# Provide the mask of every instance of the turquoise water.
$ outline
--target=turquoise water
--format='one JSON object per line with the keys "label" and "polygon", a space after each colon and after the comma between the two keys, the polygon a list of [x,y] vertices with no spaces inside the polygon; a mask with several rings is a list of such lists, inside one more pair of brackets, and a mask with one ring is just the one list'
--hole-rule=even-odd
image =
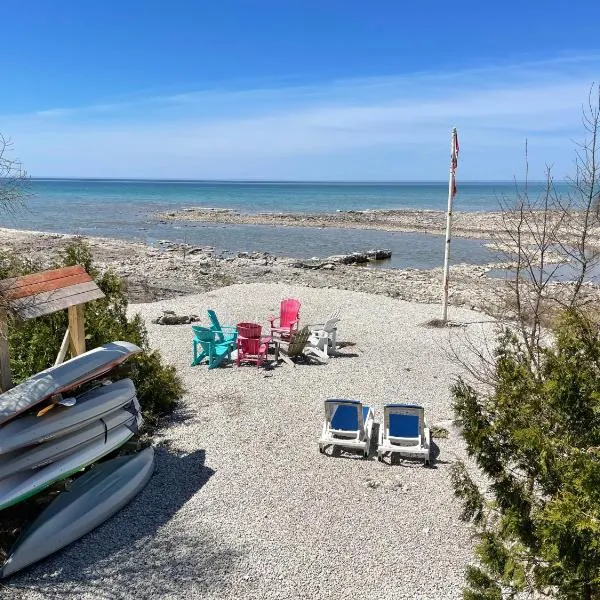
{"label": "turquoise water", "polygon": [[[229,208],[245,212],[333,212],[338,210],[391,209],[432,209],[445,210],[447,202],[447,182],[362,183],[215,182],[115,180],[33,179],[28,183],[26,205],[11,216],[2,215],[2,226],[15,228],[111,237],[154,243],[161,239],[213,246],[219,251],[244,251],[263,250],[279,255],[304,257],[321,256],[379,247],[391,248],[395,256],[387,266],[425,268],[438,265],[443,242],[442,236],[372,231],[258,226],[252,225],[219,225],[157,222],[152,216],[152,212],[196,206]],[[497,210],[499,199],[515,197],[515,184],[510,182],[459,182],[454,210]],[[453,261],[460,262],[486,263],[494,259],[480,241],[456,239],[453,243]],[[530,193],[542,192],[543,183],[530,184]]]}
{"label": "turquoise water", "polygon": [[[348,183],[227,182],[111,180],[61,180],[37,179],[30,182],[30,207],[42,216],[48,208],[68,207],[76,211],[92,204],[99,210],[112,210],[117,208],[126,212],[132,209],[156,210],[186,206],[201,206],[229,208],[247,212],[329,212],[338,210],[389,209],[415,208],[428,209],[444,209],[447,202],[448,182]],[[456,204],[458,210],[495,210],[501,197],[514,197],[515,184],[511,182],[459,182]],[[543,190],[543,183],[534,183],[529,186],[534,194]]]}

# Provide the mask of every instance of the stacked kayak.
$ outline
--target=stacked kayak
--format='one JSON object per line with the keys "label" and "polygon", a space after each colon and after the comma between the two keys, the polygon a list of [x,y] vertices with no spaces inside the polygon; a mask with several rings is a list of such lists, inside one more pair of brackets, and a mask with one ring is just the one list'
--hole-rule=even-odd
{"label": "stacked kayak", "polygon": [[134,497],[148,481],[154,469],[154,454],[152,448],[127,456],[122,456],[93,465],[98,461],[123,445],[137,432],[143,421],[133,382],[127,378],[112,382],[104,381],[77,395],[72,392],[83,384],[95,385],[96,380],[142,350],[129,342],[114,342],[95,349],[35,375],[0,396],[0,461],[0,510],[22,502],[55,483],[77,474],[89,466],[94,465],[64,490],[25,528],[10,551],[4,565],[0,565],[0,577],[5,577],[54,552],[82,536],[111,516]]}

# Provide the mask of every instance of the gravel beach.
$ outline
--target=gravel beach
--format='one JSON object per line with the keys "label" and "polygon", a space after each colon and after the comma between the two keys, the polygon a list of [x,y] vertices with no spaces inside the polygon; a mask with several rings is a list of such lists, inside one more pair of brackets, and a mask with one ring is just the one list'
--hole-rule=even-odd
{"label": "gravel beach", "polygon": [[[461,599],[464,569],[473,556],[469,527],[459,520],[460,505],[453,496],[449,476],[451,463],[464,452],[461,441],[449,422],[452,416],[449,386],[461,367],[449,358],[448,348],[460,343],[463,335],[492,337],[494,325],[480,313],[452,307],[450,317],[465,326],[454,329],[423,328],[423,323],[439,315],[439,306],[413,303],[362,292],[268,283],[228,286],[204,293],[130,307],[145,318],[152,344],[182,375],[188,391],[177,411],[156,434],[157,470],[149,485],[132,503],[104,525],[60,553],[10,580],[0,591],[0,597],[23,600],[56,598],[99,599],[233,599],[318,598]],[[189,325],[163,326],[149,323],[165,309],[204,316],[207,308],[214,308],[224,324],[253,319],[262,323],[286,296],[302,300],[301,323],[321,322],[333,309],[342,308],[337,340],[350,343],[325,365],[277,366],[271,369],[229,366],[209,372],[205,366],[190,367],[192,338]],[[411,401],[424,404],[429,424],[449,427],[449,438],[435,440],[433,469],[411,461],[384,464],[349,453],[319,454],[317,444],[323,422],[323,400],[328,397],[358,398],[374,406],[376,424],[381,422],[384,402]]]}

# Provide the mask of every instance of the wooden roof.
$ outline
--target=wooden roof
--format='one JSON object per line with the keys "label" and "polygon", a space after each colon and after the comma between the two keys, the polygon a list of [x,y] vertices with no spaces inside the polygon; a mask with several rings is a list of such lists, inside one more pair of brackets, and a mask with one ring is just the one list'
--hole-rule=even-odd
{"label": "wooden roof", "polygon": [[0,281],[0,293],[8,302],[8,306],[24,319],[28,319],[48,314],[93,300],[104,297],[103,293],[82,266],[75,266],[45,271],[16,278],[5,279]]}

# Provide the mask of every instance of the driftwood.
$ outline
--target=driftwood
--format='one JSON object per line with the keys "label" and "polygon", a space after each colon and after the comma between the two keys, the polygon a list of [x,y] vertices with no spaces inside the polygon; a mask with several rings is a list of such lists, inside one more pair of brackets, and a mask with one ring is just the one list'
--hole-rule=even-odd
{"label": "driftwood", "polygon": [[196,315],[177,315],[172,311],[163,311],[163,315],[157,318],[152,320],[152,323],[164,325],[173,325],[188,324],[199,321],[201,319]]}

